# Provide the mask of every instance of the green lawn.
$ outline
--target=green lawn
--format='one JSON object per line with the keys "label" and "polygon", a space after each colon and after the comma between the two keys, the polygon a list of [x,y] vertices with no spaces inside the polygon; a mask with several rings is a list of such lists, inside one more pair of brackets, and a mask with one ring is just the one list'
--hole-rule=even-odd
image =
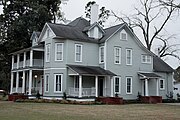
{"label": "green lawn", "polygon": [[117,105],[69,105],[65,104],[45,103],[19,103],[3,101],[0,101],[0,120],[127,120],[131,119],[136,120],[148,120],[146,119],[153,120],[180,120],[180,106],[176,106],[160,104],[139,104]]}

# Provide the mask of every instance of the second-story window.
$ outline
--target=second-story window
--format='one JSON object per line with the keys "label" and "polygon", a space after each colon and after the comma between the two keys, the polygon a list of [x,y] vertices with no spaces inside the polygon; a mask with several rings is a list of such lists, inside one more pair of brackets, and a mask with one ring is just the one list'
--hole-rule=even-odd
{"label": "second-story window", "polygon": [[50,44],[46,44],[46,55],[45,53],[46,57],[44,58],[46,58],[46,62],[49,62],[50,60]]}
{"label": "second-story window", "polygon": [[63,61],[63,43],[55,43],[55,61]]}
{"label": "second-story window", "polygon": [[114,63],[117,64],[121,64],[121,48],[119,47],[114,47]]}
{"label": "second-story window", "polygon": [[132,65],[132,49],[126,49],[126,65]]}
{"label": "second-story window", "polygon": [[75,62],[82,62],[82,45],[80,44],[75,44]]}
{"label": "second-story window", "polygon": [[149,55],[141,55],[141,62],[144,63],[151,63],[151,56]]}
{"label": "second-story window", "polygon": [[99,49],[99,63],[104,63],[104,46],[101,46]]}

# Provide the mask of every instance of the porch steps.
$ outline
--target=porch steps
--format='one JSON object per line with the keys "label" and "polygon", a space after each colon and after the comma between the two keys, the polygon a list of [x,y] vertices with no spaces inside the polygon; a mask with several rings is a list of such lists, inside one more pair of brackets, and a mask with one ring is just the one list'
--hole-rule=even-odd
{"label": "porch steps", "polygon": [[119,97],[99,97],[95,99],[97,100],[95,101],[100,102],[104,104],[113,104],[111,105],[116,104],[123,104],[123,98]]}

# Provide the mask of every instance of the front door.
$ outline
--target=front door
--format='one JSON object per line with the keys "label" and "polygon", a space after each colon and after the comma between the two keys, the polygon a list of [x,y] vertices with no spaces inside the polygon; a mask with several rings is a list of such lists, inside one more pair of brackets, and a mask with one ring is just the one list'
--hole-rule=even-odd
{"label": "front door", "polygon": [[103,84],[104,78],[103,77],[99,77],[98,84],[98,89],[99,87],[98,92],[99,97],[100,96],[103,96]]}

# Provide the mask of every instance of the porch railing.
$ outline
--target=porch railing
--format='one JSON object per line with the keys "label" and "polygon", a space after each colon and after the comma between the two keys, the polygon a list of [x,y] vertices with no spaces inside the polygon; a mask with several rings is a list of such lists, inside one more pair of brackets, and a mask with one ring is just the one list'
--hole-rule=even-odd
{"label": "porch railing", "polygon": [[[85,97],[95,96],[95,91],[96,91],[94,87],[90,88],[82,88],[82,96]],[[69,88],[69,95],[72,96],[76,97],[79,96],[79,88]]]}

